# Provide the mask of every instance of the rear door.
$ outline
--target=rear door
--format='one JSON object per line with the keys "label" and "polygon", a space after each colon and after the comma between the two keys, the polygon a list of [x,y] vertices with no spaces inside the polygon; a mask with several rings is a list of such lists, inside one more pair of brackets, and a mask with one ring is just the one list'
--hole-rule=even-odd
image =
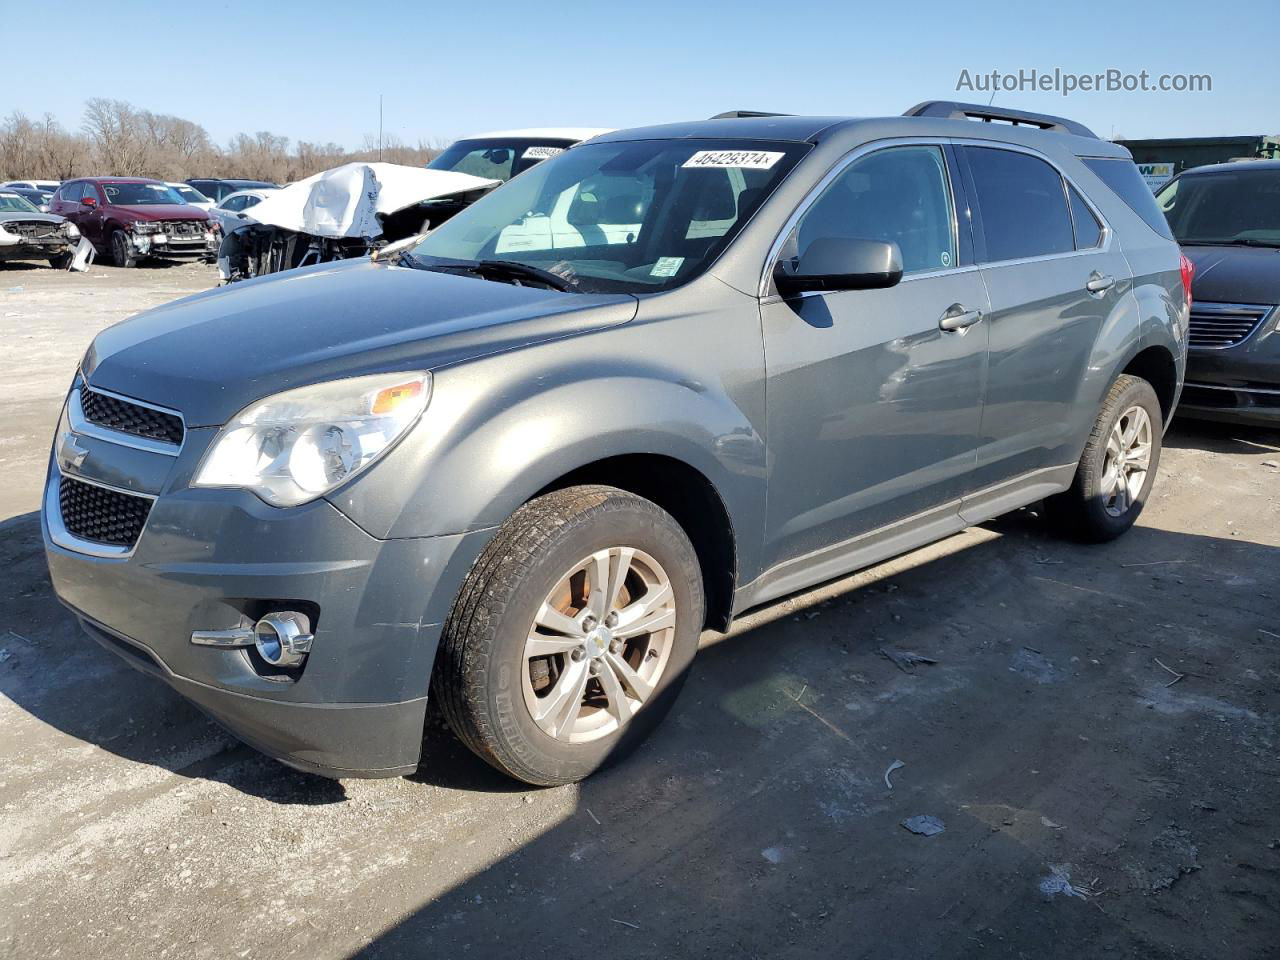
{"label": "rear door", "polygon": [[957,148],[964,161],[967,186],[974,201],[975,241],[991,303],[988,325],[990,356],[978,454],[977,480],[985,486],[1073,464],[1078,456],[1078,399],[1096,341],[1112,312],[1119,310],[1130,287],[1130,270],[1099,213],[1050,161],[1038,154],[1021,148],[970,145]]}

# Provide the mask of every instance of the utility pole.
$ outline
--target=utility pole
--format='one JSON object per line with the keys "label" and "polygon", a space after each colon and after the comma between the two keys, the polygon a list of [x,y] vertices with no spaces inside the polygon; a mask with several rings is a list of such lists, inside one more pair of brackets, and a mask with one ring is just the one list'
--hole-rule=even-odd
{"label": "utility pole", "polygon": [[380,92],[379,97],[379,123],[378,146],[378,161],[381,162],[382,158],[383,126],[383,96]]}

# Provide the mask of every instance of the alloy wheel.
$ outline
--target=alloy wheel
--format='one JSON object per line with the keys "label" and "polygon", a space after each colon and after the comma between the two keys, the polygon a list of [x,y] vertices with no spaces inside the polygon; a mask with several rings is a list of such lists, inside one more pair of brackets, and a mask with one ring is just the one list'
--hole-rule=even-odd
{"label": "alloy wheel", "polygon": [[1100,487],[1106,512],[1113,517],[1123,516],[1135,503],[1144,486],[1151,461],[1152,445],[1152,425],[1150,417],[1143,407],[1135,405],[1126,410],[1116,421],[1108,438]]}
{"label": "alloy wheel", "polygon": [[523,653],[523,695],[531,716],[544,733],[566,743],[583,743],[611,735],[621,729],[649,699],[665,672],[675,639],[676,606],[669,575],[653,557],[635,548],[616,546],[594,552],[565,573],[543,601],[528,634]]}

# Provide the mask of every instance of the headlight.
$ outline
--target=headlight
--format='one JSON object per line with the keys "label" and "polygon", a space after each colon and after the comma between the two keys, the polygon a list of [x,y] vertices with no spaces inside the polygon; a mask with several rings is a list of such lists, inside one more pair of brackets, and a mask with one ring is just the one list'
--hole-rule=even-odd
{"label": "headlight", "polygon": [[318,498],[370,465],[388,450],[409,430],[427,406],[431,388],[430,373],[400,373],[345,379],[287,391],[250,405],[222,428],[202,462],[193,485],[199,487],[234,487],[248,489],[274,506],[294,506]]}
{"label": "headlight", "polygon": [[159,228],[159,224],[155,222],[141,221],[135,221],[131,228],[135,234],[149,234],[157,232]]}
{"label": "headlight", "polygon": [[67,236],[72,239],[76,239],[80,237],[80,232],[77,226],[70,221],[64,221],[63,228]]}

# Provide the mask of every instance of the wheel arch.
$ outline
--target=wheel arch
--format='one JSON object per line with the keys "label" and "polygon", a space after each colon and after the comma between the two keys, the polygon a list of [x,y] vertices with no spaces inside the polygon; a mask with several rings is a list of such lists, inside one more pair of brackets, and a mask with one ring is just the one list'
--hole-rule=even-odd
{"label": "wheel arch", "polygon": [[1145,347],[1134,355],[1117,375],[1127,374],[1139,377],[1147,381],[1155,391],[1159,400],[1164,424],[1168,424],[1173,412],[1179,391],[1177,364],[1173,355],[1167,347],[1158,344]]}

